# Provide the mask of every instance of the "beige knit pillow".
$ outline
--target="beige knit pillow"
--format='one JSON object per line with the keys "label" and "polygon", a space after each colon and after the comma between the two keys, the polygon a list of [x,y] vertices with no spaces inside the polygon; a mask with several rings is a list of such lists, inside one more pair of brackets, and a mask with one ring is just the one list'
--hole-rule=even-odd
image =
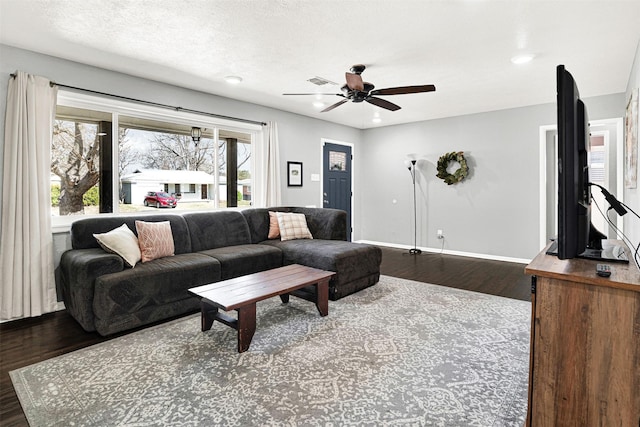
{"label": "beige knit pillow", "polygon": [[174,255],[174,243],[170,223],[169,221],[157,222],[153,222],[135,221],[142,262],[147,262],[155,259]]}
{"label": "beige knit pillow", "polygon": [[304,214],[290,213],[277,212],[277,216],[281,239],[282,241],[298,239],[314,239],[308,228]]}

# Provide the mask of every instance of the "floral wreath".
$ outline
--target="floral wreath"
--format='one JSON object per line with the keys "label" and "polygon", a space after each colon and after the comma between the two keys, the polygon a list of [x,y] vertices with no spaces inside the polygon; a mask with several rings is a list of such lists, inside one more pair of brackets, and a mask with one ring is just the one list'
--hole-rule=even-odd
{"label": "floral wreath", "polygon": [[[462,151],[458,152],[453,152],[447,153],[440,157],[437,164],[437,177],[442,179],[449,185],[457,183],[463,180],[468,174],[469,169],[466,160]],[[447,172],[448,164],[453,161],[459,162],[460,166],[453,174]]]}

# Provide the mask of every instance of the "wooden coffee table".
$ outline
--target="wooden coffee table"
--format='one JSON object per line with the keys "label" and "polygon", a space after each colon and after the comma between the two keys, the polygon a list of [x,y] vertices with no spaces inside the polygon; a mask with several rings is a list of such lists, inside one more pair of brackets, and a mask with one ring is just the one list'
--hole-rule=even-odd
{"label": "wooden coffee table", "polygon": [[[279,295],[283,303],[288,303],[290,294],[315,303],[321,316],[328,316],[328,282],[336,273],[299,265],[291,265],[218,282],[189,289],[191,293],[201,298],[201,324],[203,332],[211,329],[213,322],[217,320],[238,331],[238,353],[248,350],[256,328],[256,302]],[[237,310],[237,319],[217,311],[220,309],[226,311]],[[302,289],[314,285],[312,290]]]}

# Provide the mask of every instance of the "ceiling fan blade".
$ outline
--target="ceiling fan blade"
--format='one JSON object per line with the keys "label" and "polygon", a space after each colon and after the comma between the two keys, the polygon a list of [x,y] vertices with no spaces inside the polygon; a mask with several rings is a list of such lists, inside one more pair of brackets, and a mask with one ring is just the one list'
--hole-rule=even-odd
{"label": "ceiling fan blade", "polygon": [[409,86],[389,88],[374,90],[369,95],[390,95],[409,94],[416,93],[431,92],[436,90],[435,85],[419,85],[415,86]]}
{"label": "ceiling fan blade", "polygon": [[364,84],[361,76],[357,74],[346,72],[345,75],[347,86],[352,90],[363,91],[364,89]]}
{"label": "ceiling fan blade", "polygon": [[307,95],[329,95],[336,96],[334,95],[339,95],[341,94],[331,93],[283,93],[282,95],[288,96]]}
{"label": "ceiling fan blade", "polygon": [[321,111],[322,112],[326,112],[330,111],[339,106],[347,102],[347,99],[344,99],[328,107]]}
{"label": "ceiling fan blade", "polygon": [[396,111],[400,109],[401,109],[401,107],[397,105],[383,99],[379,98],[372,97],[370,96],[365,99],[366,102],[391,111]]}

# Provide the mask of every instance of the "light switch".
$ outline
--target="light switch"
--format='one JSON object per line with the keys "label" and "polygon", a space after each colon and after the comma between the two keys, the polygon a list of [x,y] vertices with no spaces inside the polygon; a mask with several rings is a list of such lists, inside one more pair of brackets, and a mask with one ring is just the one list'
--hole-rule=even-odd
{"label": "light switch", "polygon": [[320,181],[320,175],[318,174],[311,174],[311,181]]}

